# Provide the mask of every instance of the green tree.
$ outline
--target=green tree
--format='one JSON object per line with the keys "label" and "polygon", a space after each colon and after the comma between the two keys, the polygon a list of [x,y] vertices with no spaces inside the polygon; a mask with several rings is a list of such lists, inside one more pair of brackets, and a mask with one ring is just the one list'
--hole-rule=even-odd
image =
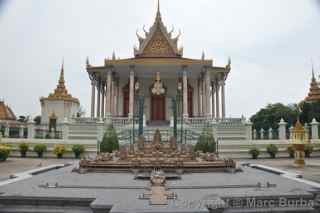
{"label": "green tree", "polygon": [[303,123],[308,123],[312,122],[313,118],[314,118],[318,121],[320,121],[320,102],[306,102],[304,101],[299,104],[300,110],[301,108],[300,121]]}
{"label": "green tree", "polygon": [[253,124],[253,128],[259,130],[262,128],[267,131],[271,126],[271,128],[276,129],[279,127],[278,124],[282,117],[288,124],[288,126],[290,126],[295,123],[297,118],[299,114],[299,108],[297,104],[285,105],[281,103],[277,103],[273,104],[269,104],[264,108],[260,109],[257,113],[253,115],[250,119]]}
{"label": "green tree", "polygon": [[198,141],[195,146],[194,149],[196,151],[201,151],[205,153],[209,152],[210,153],[214,153],[216,150],[216,143],[213,136],[212,131],[211,129],[204,129],[199,137]]}
{"label": "green tree", "polygon": [[106,130],[106,132],[104,134],[102,142],[100,144],[100,152],[107,152],[112,153],[113,150],[118,150],[119,148],[119,143],[116,131],[115,130],[111,124]]}

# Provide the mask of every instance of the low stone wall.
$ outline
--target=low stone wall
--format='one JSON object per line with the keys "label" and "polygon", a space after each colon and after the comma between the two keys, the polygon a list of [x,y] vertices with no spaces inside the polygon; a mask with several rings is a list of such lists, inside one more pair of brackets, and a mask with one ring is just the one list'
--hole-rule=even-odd
{"label": "low stone wall", "polygon": [[[252,157],[248,154],[248,151],[253,147],[257,147],[261,152],[261,153],[258,158],[269,158],[269,154],[266,152],[266,148],[269,144],[273,144],[277,146],[279,149],[279,153],[278,151],[277,157],[286,157],[286,159],[289,155],[287,152],[287,147],[291,145],[289,140],[249,140],[237,141],[233,141],[227,140],[229,141],[219,141],[218,144],[218,149],[221,157],[232,158],[248,158]],[[311,140],[311,144],[313,144],[314,148],[314,152],[310,155],[313,157],[320,157],[320,140]]]}
{"label": "low stone wall", "polygon": [[[259,158],[270,158],[265,148],[270,144],[274,144],[279,148],[279,152],[276,157],[288,157],[287,148],[290,144],[290,140],[240,140],[236,141],[226,140],[224,141],[218,141],[218,147],[219,153],[221,157],[230,158],[248,158],[252,157],[248,153],[251,147],[256,147],[260,149],[261,153]],[[52,152],[54,145],[59,144],[64,144],[68,151],[63,157],[73,157],[73,153],[71,151],[72,146],[75,144],[80,144],[84,145],[87,154],[92,154],[96,153],[97,149],[97,142],[93,140],[66,140],[44,139],[15,139],[3,138],[1,143],[10,144],[13,149],[11,156],[20,156],[19,149],[19,144],[23,143],[27,143],[30,147],[30,151],[28,152],[28,156],[36,157],[37,155],[33,151],[33,146],[37,144],[43,144],[47,145],[47,153],[44,154],[44,157],[55,157]],[[311,142],[315,148],[314,152],[312,153],[312,157],[320,157],[320,140],[312,140]]]}
{"label": "low stone wall", "polygon": [[48,152],[44,153],[44,157],[56,157],[53,153],[53,149],[54,145],[59,144],[64,144],[67,150],[68,151],[64,154],[64,158],[73,158],[74,155],[71,150],[73,145],[78,144],[84,145],[87,154],[96,153],[97,149],[97,142],[93,140],[68,140],[46,139],[18,139],[2,138],[1,143],[8,144],[12,147],[12,151],[10,155],[15,157],[20,156],[19,148],[19,144],[23,143],[27,143],[29,146],[29,150],[27,154],[27,156],[32,157],[37,157],[37,154],[33,151],[33,147],[37,144],[45,144],[47,147],[47,151]]}

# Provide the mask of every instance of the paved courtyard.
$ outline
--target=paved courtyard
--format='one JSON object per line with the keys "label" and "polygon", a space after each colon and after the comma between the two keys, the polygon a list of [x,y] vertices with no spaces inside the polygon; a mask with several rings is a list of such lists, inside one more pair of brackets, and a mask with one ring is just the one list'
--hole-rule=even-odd
{"label": "paved courtyard", "polygon": [[[279,159],[259,159],[255,160],[247,159],[239,160],[238,163],[251,163],[260,164],[273,167],[300,174],[302,174],[305,179],[311,180],[320,183],[320,158],[312,158],[306,159],[307,166],[304,168],[295,168],[293,165],[293,159],[285,159],[281,158]],[[27,158],[10,158],[5,162],[0,163],[0,181],[3,180],[8,179],[11,174],[13,174],[33,169],[54,164],[69,163],[74,163],[78,161],[74,159],[59,159],[51,158],[47,159]]]}
{"label": "paved courtyard", "polygon": [[9,158],[8,160],[4,162],[0,162],[0,181],[3,180],[8,179],[11,174],[13,174],[41,167],[48,166],[54,164],[60,164],[72,162],[76,162],[76,160],[70,159],[53,159],[55,158],[49,159],[28,158]]}
{"label": "paved courtyard", "polygon": [[298,168],[294,167],[293,163],[294,159],[285,159],[281,158],[279,159],[270,159],[244,160],[239,160],[240,163],[246,163],[244,162],[251,163],[260,164],[268,166],[273,167],[287,171],[300,174],[303,175],[303,178],[320,183],[320,158],[306,158],[306,167],[304,168]]}

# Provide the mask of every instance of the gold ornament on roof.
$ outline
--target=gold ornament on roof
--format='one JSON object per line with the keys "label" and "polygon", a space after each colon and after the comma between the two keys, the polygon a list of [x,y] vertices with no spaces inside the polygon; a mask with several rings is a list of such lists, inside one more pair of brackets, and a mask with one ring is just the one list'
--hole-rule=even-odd
{"label": "gold ornament on roof", "polygon": [[163,95],[165,92],[165,88],[164,88],[162,83],[161,80],[160,76],[160,72],[157,72],[156,74],[156,78],[154,83],[153,86],[152,91],[151,89],[152,94],[157,95]]}
{"label": "gold ornament on roof", "polygon": [[72,96],[70,93],[69,95],[65,85],[64,74],[64,65],[62,62],[62,65],[59,78],[58,84],[55,90],[54,89],[54,93],[50,93],[48,97],[49,98],[42,98],[43,101],[44,99],[51,100],[61,100],[68,101],[76,103],[79,103],[79,100],[76,98],[72,97]]}

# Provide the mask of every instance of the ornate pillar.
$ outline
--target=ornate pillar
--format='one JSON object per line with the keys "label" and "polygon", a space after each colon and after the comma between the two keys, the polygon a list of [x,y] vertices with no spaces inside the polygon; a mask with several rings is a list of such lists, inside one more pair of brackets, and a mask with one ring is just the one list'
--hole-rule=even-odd
{"label": "ornate pillar", "polygon": [[187,71],[185,65],[183,68],[183,115],[184,117],[188,117],[188,88]]}
{"label": "ornate pillar", "polygon": [[225,108],[225,81],[223,80],[224,81],[220,81],[221,89],[221,101],[222,103],[221,102],[222,106],[222,118],[225,118],[226,111]]}
{"label": "ornate pillar", "polygon": [[202,106],[203,100],[201,99],[203,99],[202,95],[203,95],[202,87],[202,83],[201,76],[198,80],[198,97],[199,95],[198,100],[199,98],[198,106],[198,110],[199,114],[197,115],[202,116],[203,112],[203,104]]}
{"label": "ornate pillar", "polygon": [[311,125],[311,139],[319,139],[319,135],[318,130],[319,123],[317,122],[315,118],[313,118]]}
{"label": "ornate pillar", "polygon": [[24,138],[24,127],[25,126],[21,125],[19,127],[19,138]]}
{"label": "ornate pillar", "polygon": [[205,89],[206,93],[206,114],[204,114],[208,117],[210,117],[210,106],[209,108],[210,104],[210,76],[208,71],[206,69],[205,74],[205,85],[206,91]]}
{"label": "ornate pillar", "polygon": [[106,88],[107,86],[106,103],[106,116],[109,117],[111,116],[111,73],[112,75],[111,70],[110,68],[107,73],[107,83]]}
{"label": "ornate pillar", "polygon": [[92,77],[91,82],[91,118],[94,118],[95,116],[95,92],[96,88],[94,87],[96,87],[96,83],[94,79]]}
{"label": "ornate pillar", "polygon": [[285,122],[283,118],[282,117],[279,123],[279,139],[281,140],[285,140],[287,138],[286,133],[286,127],[287,123]]}
{"label": "ornate pillar", "polygon": [[216,83],[216,118],[219,119],[220,117],[220,100],[219,93],[220,87],[218,83]]}
{"label": "ornate pillar", "polygon": [[99,79],[97,85],[97,94],[98,92],[97,97],[97,118],[100,118],[101,106],[101,79]]}
{"label": "ornate pillar", "polygon": [[129,83],[129,114],[128,116],[132,118],[133,117],[134,105],[134,66],[130,66],[130,70]]}
{"label": "ornate pillar", "polygon": [[101,108],[101,117],[104,118],[105,116],[105,83],[102,82],[102,86],[101,91],[102,95]]}
{"label": "ornate pillar", "polygon": [[205,83],[204,76],[203,73],[201,78],[202,86],[202,116],[205,116],[206,114],[206,96]]}
{"label": "ornate pillar", "polygon": [[212,97],[211,101],[212,99],[212,118],[214,119],[216,117],[215,112],[215,85],[213,80],[211,83],[211,86],[212,90],[211,91]]}
{"label": "ornate pillar", "polygon": [[114,80],[112,77],[111,86],[111,114],[114,115],[114,108],[115,110],[114,103],[114,97],[115,93],[114,95],[115,91],[114,84]]}
{"label": "ornate pillar", "polygon": [[5,138],[9,138],[10,136],[10,127],[9,123],[6,123],[5,128],[4,136]]}

